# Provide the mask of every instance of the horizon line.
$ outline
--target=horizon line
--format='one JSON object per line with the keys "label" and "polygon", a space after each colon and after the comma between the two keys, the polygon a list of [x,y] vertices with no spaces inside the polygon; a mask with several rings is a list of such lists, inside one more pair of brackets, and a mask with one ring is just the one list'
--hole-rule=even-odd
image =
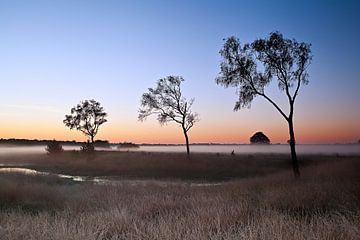
{"label": "horizon line", "polygon": [[[46,139],[39,139],[35,138],[31,139],[25,138],[0,138],[0,144],[11,144],[15,145],[17,143],[7,143],[6,141],[19,141],[39,142],[49,142],[53,141],[78,144],[84,143],[87,141],[69,140]],[[244,143],[239,143],[233,142],[229,143],[219,142],[194,142],[188,144],[193,145],[289,145],[288,143],[276,142],[271,142],[268,144],[251,144],[250,142]],[[94,141],[96,142],[97,141],[101,143],[102,142],[107,142],[111,145],[121,144],[125,143],[129,143],[139,145],[159,145],[178,146],[182,146],[187,144],[183,143],[162,143],[146,142],[138,143],[130,141],[114,142],[110,142],[109,140],[99,139],[98,139]],[[337,145],[360,144],[360,139],[359,141],[349,142],[338,142],[328,143],[324,142],[312,143],[296,143],[296,145]]]}

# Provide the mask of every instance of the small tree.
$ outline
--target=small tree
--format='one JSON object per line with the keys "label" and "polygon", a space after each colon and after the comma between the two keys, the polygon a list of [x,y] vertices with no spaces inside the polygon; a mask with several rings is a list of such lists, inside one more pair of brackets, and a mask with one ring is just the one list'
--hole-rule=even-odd
{"label": "small tree", "polygon": [[[268,39],[259,39],[250,44],[245,44],[241,46],[239,41],[236,37],[231,37],[227,39],[220,53],[223,58],[220,73],[216,80],[217,83],[226,87],[238,87],[239,98],[235,105],[234,110],[238,110],[244,107],[249,107],[253,99],[257,96],[263,97],[275,107],[288,123],[290,139],[290,147],[294,173],[295,177],[299,177],[300,173],[295,148],[295,138],[293,122],[294,109],[294,105],[300,86],[308,83],[308,75],[307,70],[312,58],[310,47],[312,45],[302,42],[300,43],[295,40],[283,38],[282,34],[278,32],[271,32]],[[277,79],[278,86],[280,90],[285,92],[289,105],[289,112],[288,114],[264,92],[265,88],[274,78]]]}
{"label": "small tree", "polygon": [[194,125],[194,123],[198,121],[198,114],[191,111],[191,107],[195,99],[188,101],[182,96],[181,87],[181,83],[185,80],[179,76],[168,76],[157,81],[156,88],[149,88],[147,93],[144,93],[142,96],[138,119],[141,121],[145,120],[149,115],[155,114],[160,124],[164,124],[172,121],[178,123],[182,128],[186,143],[186,147],[188,156],[190,155],[188,132]]}
{"label": "small tree", "polygon": [[270,139],[262,132],[257,132],[251,137],[250,138],[250,143],[253,144],[270,144]]}
{"label": "small tree", "polygon": [[98,132],[99,128],[103,123],[107,122],[106,118],[107,114],[104,111],[103,107],[100,106],[100,103],[94,100],[86,100],[81,102],[76,106],[71,109],[71,115],[66,115],[63,121],[64,124],[71,129],[75,129],[80,131],[90,138],[92,145],[94,142],[94,138]]}

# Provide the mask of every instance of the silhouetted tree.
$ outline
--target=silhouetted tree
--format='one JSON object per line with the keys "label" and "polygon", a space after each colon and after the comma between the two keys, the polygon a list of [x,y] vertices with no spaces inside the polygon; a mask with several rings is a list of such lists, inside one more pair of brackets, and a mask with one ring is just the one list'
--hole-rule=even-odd
{"label": "silhouetted tree", "polygon": [[94,100],[86,100],[81,102],[76,106],[71,109],[71,114],[65,116],[65,120],[62,120],[64,124],[71,129],[75,129],[80,131],[90,138],[92,145],[94,142],[94,137],[98,132],[100,125],[108,121],[104,118],[108,115],[104,111],[103,107],[100,106],[100,103]]}
{"label": "silhouetted tree", "polygon": [[250,138],[250,143],[253,144],[270,144],[270,141],[268,137],[262,132],[257,132],[251,137]]}
{"label": "silhouetted tree", "polygon": [[[310,48],[311,45],[303,42],[300,43],[293,39],[286,39],[280,32],[271,32],[269,38],[263,39],[258,39],[250,44],[245,44],[242,46],[237,38],[231,37],[227,39],[220,53],[223,58],[220,73],[216,80],[217,83],[226,87],[238,87],[239,98],[235,105],[234,110],[238,110],[244,107],[249,107],[253,99],[257,96],[263,97],[274,106],[287,122],[289,130],[291,154],[295,178],[300,176],[295,147],[295,137],[293,123],[294,105],[300,86],[308,83],[308,77],[307,68],[311,62],[312,56]],[[264,89],[274,78],[277,79],[278,86],[280,90],[285,92],[289,105],[289,113],[287,113],[265,93]]]}
{"label": "silhouetted tree", "polygon": [[185,80],[180,76],[168,76],[157,81],[156,88],[149,88],[147,93],[144,93],[142,96],[138,119],[141,121],[145,120],[149,115],[156,114],[158,120],[160,124],[164,124],[171,121],[175,122],[181,125],[186,142],[186,146],[188,157],[190,153],[188,132],[198,120],[198,114],[191,111],[191,107],[195,99],[188,101],[182,96],[181,87],[181,83]]}

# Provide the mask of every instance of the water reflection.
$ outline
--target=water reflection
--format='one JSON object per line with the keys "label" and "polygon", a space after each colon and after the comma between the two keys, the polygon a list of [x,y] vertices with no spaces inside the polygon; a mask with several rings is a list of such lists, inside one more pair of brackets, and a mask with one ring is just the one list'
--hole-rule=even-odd
{"label": "water reflection", "polygon": [[0,172],[9,173],[20,173],[30,175],[45,175],[45,173],[39,172],[38,171],[26,168],[9,167],[5,168],[0,168]]}
{"label": "water reflection", "polygon": [[4,167],[0,169],[0,173],[14,173],[27,175],[42,176],[54,176],[65,179],[71,180],[75,182],[88,182],[96,184],[105,185],[120,185],[125,184],[123,185],[138,186],[145,186],[151,184],[156,185],[161,187],[176,186],[183,185],[181,186],[200,187],[206,187],[219,186],[224,184],[223,182],[215,183],[191,182],[172,181],[150,180],[134,180],[114,179],[110,177],[94,177],[76,176],[46,172],[33,170],[34,169],[15,167]]}
{"label": "water reflection", "polygon": [[86,181],[86,178],[85,177],[77,176],[66,175],[62,174],[58,174],[46,172],[38,171],[31,169],[27,168],[13,167],[2,167],[4,168],[0,168],[0,173],[18,173],[28,175],[50,176],[58,176],[56,177],[62,178],[69,179],[76,182],[82,182]]}

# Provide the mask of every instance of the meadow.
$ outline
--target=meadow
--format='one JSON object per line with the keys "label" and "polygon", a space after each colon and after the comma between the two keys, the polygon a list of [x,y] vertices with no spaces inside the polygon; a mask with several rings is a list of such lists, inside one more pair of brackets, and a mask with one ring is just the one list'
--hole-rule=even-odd
{"label": "meadow", "polygon": [[68,151],[54,156],[43,154],[0,155],[2,167],[21,166],[40,171],[92,177],[106,177],[114,181],[107,183],[75,182],[52,175],[28,175],[12,172],[0,172],[0,239],[177,239],[357,239],[360,234],[360,163],[358,156],[338,156],[312,155],[300,156],[302,176],[298,181],[293,178],[289,156],[279,154],[247,154],[239,155],[203,153],[192,154],[189,161],[184,153],[110,152],[97,152],[93,155],[85,155],[75,151]]}

